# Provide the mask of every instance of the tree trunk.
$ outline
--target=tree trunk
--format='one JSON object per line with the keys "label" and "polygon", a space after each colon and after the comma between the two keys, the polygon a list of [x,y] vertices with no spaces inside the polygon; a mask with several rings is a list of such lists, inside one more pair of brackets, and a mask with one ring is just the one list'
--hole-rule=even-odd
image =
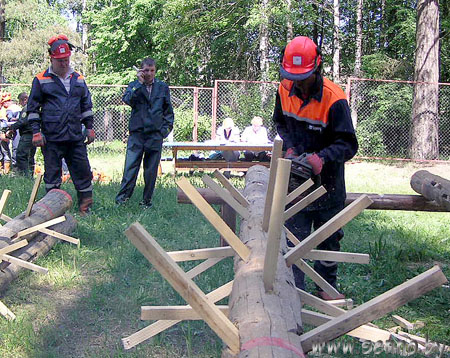
{"label": "tree trunk", "polygon": [[292,11],[292,0],[286,0],[286,3],[288,15],[286,21],[287,33],[286,37],[287,43],[291,41],[293,39],[294,35],[292,19],[291,15]]}
{"label": "tree trunk", "polygon": [[426,1],[424,0],[418,0],[417,8],[416,49],[414,80],[418,82],[414,86],[410,154],[412,159],[438,159],[439,155],[438,134],[439,118],[438,113],[439,49],[439,8],[437,0]]}
{"label": "tree trunk", "polygon": [[[30,216],[25,217],[25,213],[23,213],[13,219],[0,228],[0,248],[10,244],[11,238],[19,232],[26,229],[37,225],[63,215],[72,205],[72,199],[70,195],[61,189],[54,189],[49,192],[40,200],[34,204]],[[37,234],[37,232],[36,232],[23,236],[23,238],[28,240]]]}
{"label": "tree trunk", "polygon": [[340,19],[339,0],[333,0],[333,45],[334,49],[333,54],[333,80],[339,83],[340,79],[340,41],[339,37]]}
{"label": "tree trunk", "polygon": [[[363,0],[357,0],[357,10],[356,33],[356,43],[355,58],[354,75],[357,79],[361,77],[361,70],[362,48],[363,31],[362,23]],[[353,124],[356,129],[358,119],[357,114],[357,106],[359,102],[359,90],[360,84],[358,81],[354,81],[352,86],[350,88],[350,99],[351,115]]]}
{"label": "tree trunk", "polygon": [[[260,77],[262,81],[269,81],[269,35],[268,31],[269,21],[269,0],[261,0],[261,10],[260,39],[259,43],[260,61]],[[261,108],[265,109],[269,101],[270,94],[270,90],[269,85],[265,83],[261,85]]]}
{"label": "tree trunk", "polygon": [[[276,277],[273,292],[266,293],[263,281],[263,267],[267,241],[267,233],[262,230],[262,221],[269,174],[267,168],[257,165],[250,168],[246,176],[246,185],[244,191],[244,195],[250,203],[249,209],[251,217],[241,223],[241,229],[240,238],[251,251],[249,259],[247,263],[236,257],[235,262],[235,277],[229,301],[229,317],[239,330],[241,346],[241,352],[235,356],[226,350],[222,356],[229,357],[249,358],[254,357],[274,357],[279,358],[299,356],[293,351],[285,348],[289,345],[300,351],[301,347],[299,336],[302,330],[301,313],[301,301],[295,289],[292,271],[286,264],[281,252],[279,253]],[[286,242],[283,236],[280,251],[286,252]]]}
{"label": "tree trunk", "polygon": [[411,178],[410,184],[413,190],[422,195],[428,200],[437,202],[436,203],[450,212],[450,181],[439,176],[432,174],[425,170],[420,170],[414,174]]}

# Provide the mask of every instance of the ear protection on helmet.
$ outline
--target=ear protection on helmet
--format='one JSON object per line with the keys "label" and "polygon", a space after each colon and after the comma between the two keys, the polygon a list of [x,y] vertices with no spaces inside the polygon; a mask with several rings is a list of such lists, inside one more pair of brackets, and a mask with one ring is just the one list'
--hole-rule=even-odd
{"label": "ear protection on helmet", "polygon": [[76,47],[68,41],[68,37],[67,36],[63,34],[59,34],[59,35],[51,37],[48,41],[49,48],[48,51],[50,55],[54,52],[57,47],[62,44],[65,43],[68,45],[70,50],[72,50]]}

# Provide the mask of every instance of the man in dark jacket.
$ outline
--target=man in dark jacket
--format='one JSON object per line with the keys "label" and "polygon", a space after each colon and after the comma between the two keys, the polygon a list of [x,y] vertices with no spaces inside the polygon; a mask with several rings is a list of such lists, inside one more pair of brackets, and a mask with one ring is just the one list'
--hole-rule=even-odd
{"label": "man in dark jacket", "polygon": [[135,187],[140,165],[143,158],[145,185],[143,195],[143,199],[139,204],[148,209],[152,206],[151,201],[156,182],[159,163],[161,156],[163,139],[167,137],[173,128],[174,115],[170,97],[169,87],[163,82],[155,78],[156,69],[154,59],[146,58],[142,62],[137,73],[137,79],[129,84],[122,100],[132,108],[129,124],[129,135],[123,177],[120,190],[116,197],[116,204],[124,204],[131,196]]}
{"label": "man in dark jacket", "polygon": [[10,126],[7,135],[11,139],[18,129],[20,136],[16,154],[16,166],[19,173],[25,176],[33,177],[35,163],[34,158],[36,150],[32,143],[32,129],[28,121],[27,110],[28,95],[24,92],[23,92],[18,95],[19,104],[22,108],[18,120]]}
{"label": "man in dark jacket", "polygon": [[[287,46],[284,52],[280,72],[282,80],[277,93],[275,109],[273,117],[278,133],[283,140],[286,151],[285,158],[292,159],[307,152],[305,161],[312,167],[315,183],[319,186],[319,178],[327,193],[289,220],[287,226],[299,240],[305,239],[311,232],[312,225],[316,230],[344,208],[346,193],[344,177],[344,162],[352,158],[358,149],[358,145],[350,114],[348,103],[345,94],[340,87],[321,75],[321,58],[319,50],[312,40],[302,35],[293,39]],[[314,268],[327,282],[336,288],[337,274],[337,263],[328,261],[315,261]],[[340,247],[339,241],[343,236],[343,231],[339,230],[319,245],[317,249],[338,251]],[[294,274],[296,285],[304,290],[304,274],[294,265]],[[324,299],[331,299],[326,293],[319,290],[319,296]]]}
{"label": "man in dark jacket", "polygon": [[[72,180],[77,191],[79,208],[81,215],[89,214],[92,203],[92,174],[87,154],[86,144],[92,143],[96,137],[93,128],[93,117],[91,96],[83,76],[70,67],[70,59],[72,47],[66,35],[58,35],[48,40],[51,66],[46,70],[37,75],[32,82],[32,87],[27,106],[28,119],[33,131],[32,144],[37,147],[41,147],[44,158],[45,169],[44,178],[45,186],[47,191],[61,186],[62,158],[66,161]],[[85,127],[84,132],[81,125]]]}

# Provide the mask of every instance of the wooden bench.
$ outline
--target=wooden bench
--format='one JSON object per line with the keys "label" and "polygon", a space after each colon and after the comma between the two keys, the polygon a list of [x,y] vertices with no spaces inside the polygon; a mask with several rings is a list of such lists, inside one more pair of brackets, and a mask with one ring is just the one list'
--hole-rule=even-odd
{"label": "wooden bench", "polygon": [[223,151],[227,150],[234,151],[246,151],[246,150],[259,152],[272,150],[273,144],[255,145],[244,143],[236,143],[223,145],[215,143],[201,142],[165,142],[163,146],[172,150],[174,162],[174,168],[175,174],[178,169],[187,169],[191,170],[196,169],[222,169],[244,171],[250,167],[257,164],[263,165],[269,167],[270,163],[269,161],[265,162],[253,161],[252,162],[239,160],[235,162],[228,162],[225,160],[211,160],[207,159],[203,160],[181,160],[178,157],[178,151]]}

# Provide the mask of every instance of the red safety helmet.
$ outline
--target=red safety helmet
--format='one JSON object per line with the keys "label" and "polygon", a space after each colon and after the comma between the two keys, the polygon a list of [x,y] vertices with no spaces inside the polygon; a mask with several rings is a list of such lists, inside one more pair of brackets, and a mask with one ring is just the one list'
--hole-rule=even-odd
{"label": "red safety helmet", "polygon": [[320,55],[320,51],[314,42],[310,38],[303,36],[299,36],[291,40],[285,48],[280,69],[280,74],[283,78],[294,81],[299,80],[303,80],[309,77],[318,67],[321,63],[322,60]]}
{"label": "red safety helmet", "polygon": [[48,49],[51,58],[59,59],[66,58],[70,56],[71,56],[71,50],[73,47],[73,45],[69,43],[67,35],[61,34],[60,35],[54,36],[49,39],[48,44],[50,46],[49,51]]}
{"label": "red safety helmet", "polygon": [[0,102],[3,103],[13,100],[12,99],[11,93],[7,92],[3,92],[2,94],[1,92]]}

